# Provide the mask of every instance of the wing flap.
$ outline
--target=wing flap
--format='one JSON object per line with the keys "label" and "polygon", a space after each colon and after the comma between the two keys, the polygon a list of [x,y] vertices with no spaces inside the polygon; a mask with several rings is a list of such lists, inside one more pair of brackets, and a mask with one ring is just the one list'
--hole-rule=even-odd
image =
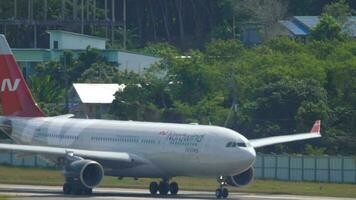
{"label": "wing flap", "polygon": [[321,137],[320,130],[320,120],[317,120],[314,124],[310,132],[309,133],[305,133],[290,135],[277,136],[264,138],[258,139],[251,139],[250,142],[253,147],[256,148],[272,145],[277,144],[290,142],[304,140],[308,139],[317,138]]}

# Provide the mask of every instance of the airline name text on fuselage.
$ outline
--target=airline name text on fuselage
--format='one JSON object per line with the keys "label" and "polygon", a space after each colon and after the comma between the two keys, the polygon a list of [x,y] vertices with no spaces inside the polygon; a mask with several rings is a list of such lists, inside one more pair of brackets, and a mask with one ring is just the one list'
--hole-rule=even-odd
{"label": "airline name text on fuselage", "polygon": [[204,137],[204,135],[202,134],[196,134],[192,135],[184,134],[173,133],[169,133],[167,136],[167,138],[170,144],[177,145],[192,146],[196,146],[200,143],[201,143]]}

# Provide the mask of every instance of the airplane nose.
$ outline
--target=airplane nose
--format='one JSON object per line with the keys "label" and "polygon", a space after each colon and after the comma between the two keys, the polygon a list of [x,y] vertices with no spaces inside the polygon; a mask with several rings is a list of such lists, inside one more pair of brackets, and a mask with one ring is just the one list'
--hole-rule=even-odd
{"label": "airplane nose", "polygon": [[246,162],[250,165],[251,165],[255,162],[256,156],[256,152],[254,148],[253,147],[249,147],[251,148],[246,149]]}

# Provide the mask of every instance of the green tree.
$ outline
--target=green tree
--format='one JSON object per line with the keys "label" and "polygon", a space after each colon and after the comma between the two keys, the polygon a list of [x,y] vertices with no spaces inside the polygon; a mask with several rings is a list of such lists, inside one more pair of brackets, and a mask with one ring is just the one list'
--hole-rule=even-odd
{"label": "green tree", "polygon": [[320,22],[319,23],[316,27],[311,30],[311,37],[316,40],[335,40],[333,39],[339,40],[343,38],[343,36],[341,32],[341,27],[335,19],[331,16],[327,14],[323,14],[320,18]]}
{"label": "green tree", "polygon": [[92,64],[81,74],[82,75],[78,78],[78,82],[89,83],[109,83],[116,82],[118,70],[117,66],[109,65],[107,63],[101,62],[97,62]]}
{"label": "green tree", "polygon": [[36,101],[39,105],[44,111],[46,113],[51,116],[52,115],[56,115],[61,114],[62,109],[61,105],[64,100],[64,88],[57,84],[50,75],[46,75],[44,76],[32,76],[30,77],[30,81],[31,91]]}
{"label": "green tree", "polygon": [[345,19],[353,14],[353,10],[352,9],[345,0],[337,0],[337,1],[327,5],[323,8],[323,13],[324,13],[333,17],[341,22],[341,24],[342,24],[347,20]]}

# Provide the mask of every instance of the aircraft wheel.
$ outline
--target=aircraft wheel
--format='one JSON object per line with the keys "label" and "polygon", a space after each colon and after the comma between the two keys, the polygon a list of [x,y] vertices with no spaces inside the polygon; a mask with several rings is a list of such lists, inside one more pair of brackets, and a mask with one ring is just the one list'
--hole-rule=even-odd
{"label": "aircraft wheel", "polygon": [[221,189],[216,189],[215,194],[217,199],[220,199],[222,197],[222,193]]}
{"label": "aircraft wheel", "polygon": [[179,189],[178,184],[176,182],[172,182],[171,184],[170,182],[169,188],[171,195],[176,195],[178,193]]}
{"label": "aircraft wheel", "polygon": [[72,194],[77,195],[82,195],[83,190],[81,188],[77,187],[75,187],[72,192]]}
{"label": "aircraft wheel", "polygon": [[161,195],[167,195],[169,191],[169,184],[165,181],[161,181],[158,188],[160,196]]}
{"label": "aircraft wheel", "polygon": [[227,198],[229,194],[229,193],[227,188],[223,188],[221,194],[223,198]]}
{"label": "aircraft wheel", "polygon": [[150,193],[153,195],[157,194],[158,190],[159,190],[159,186],[157,182],[151,182],[149,188]]}
{"label": "aircraft wheel", "polygon": [[92,189],[91,188],[87,188],[83,190],[83,194],[85,195],[89,195],[87,196],[92,195]]}
{"label": "aircraft wheel", "polygon": [[68,183],[64,183],[63,188],[63,193],[66,194],[70,194],[71,192],[71,185]]}
{"label": "aircraft wheel", "polygon": [[78,184],[72,183],[71,185],[69,182],[70,186],[71,190],[70,188],[70,194],[75,195],[80,195],[84,194],[84,191],[82,187]]}

